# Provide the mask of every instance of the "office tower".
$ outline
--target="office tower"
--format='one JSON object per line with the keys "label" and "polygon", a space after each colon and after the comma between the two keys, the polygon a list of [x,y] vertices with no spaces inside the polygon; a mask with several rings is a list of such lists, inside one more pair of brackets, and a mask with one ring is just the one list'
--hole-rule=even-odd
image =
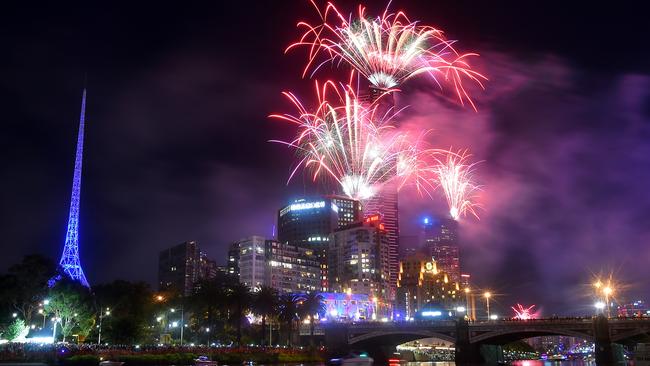
{"label": "office tower", "polygon": [[461,282],[460,259],[460,255],[458,242],[458,222],[452,219],[425,218],[423,221],[423,246],[427,253],[435,259],[439,269],[449,274],[450,278],[453,282]]}
{"label": "office tower", "polygon": [[379,215],[366,218],[363,222],[352,224],[336,230],[330,237],[328,256],[328,262],[330,291],[335,292],[343,292],[355,294],[363,294],[380,299],[381,303],[385,304],[391,301],[390,270],[388,239],[386,231]]}
{"label": "office tower", "polygon": [[328,246],[329,236],[336,228],[359,220],[361,215],[358,201],[338,196],[324,196],[320,197],[298,199],[278,211],[278,241],[282,243],[312,249],[316,258],[320,261],[321,269],[321,282],[320,291],[327,291],[328,282],[326,252]]}
{"label": "office tower", "polygon": [[321,278],[320,262],[314,255],[314,250],[302,247],[279,242],[275,240],[265,240],[265,285],[273,288],[282,293],[302,293],[314,291],[320,291],[321,283]]}
{"label": "office tower", "polygon": [[235,241],[236,242],[231,243],[228,249],[228,260],[226,266],[228,275],[239,278],[239,257],[240,253],[239,242]]}
{"label": "office tower", "polygon": [[394,297],[398,273],[399,220],[398,219],[398,195],[396,182],[386,182],[376,194],[365,202],[363,207],[364,217],[371,217],[375,215],[380,215],[383,224],[385,228],[388,242],[389,280],[391,294],[390,297]]}
{"label": "office tower", "polygon": [[465,302],[458,282],[454,282],[447,273],[439,269],[436,262],[424,254],[417,254],[404,259],[400,263],[396,303],[397,313],[407,318],[415,317],[440,316],[454,310]]}
{"label": "office tower", "polygon": [[[79,217],[79,211],[83,157],[83,148],[85,121],[86,89],[84,88],[82,96],[80,118],[77,141],[75,164],[74,169],[71,199],[68,222],[65,242],[59,264],[64,273],[74,280],[79,282],[86,287],[90,287],[80,264],[78,235]],[[57,276],[49,282],[52,284],[57,280]]]}
{"label": "office tower", "polygon": [[159,268],[158,272],[159,284],[159,290],[163,291],[168,290],[178,291],[182,295],[186,296],[190,295],[193,291],[197,282],[204,279],[214,278],[216,275],[216,263],[208,258],[205,254],[201,252],[199,245],[196,241],[188,241],[164,250],[159,253]]}
{"label": "office tower", "polygon": [[266,268],[265,253],[265,238],[260,236],[249,236],[238,241],[239,251],[239,282],[249,287],[253,290],[257,289],[265,283],[265,272]]}

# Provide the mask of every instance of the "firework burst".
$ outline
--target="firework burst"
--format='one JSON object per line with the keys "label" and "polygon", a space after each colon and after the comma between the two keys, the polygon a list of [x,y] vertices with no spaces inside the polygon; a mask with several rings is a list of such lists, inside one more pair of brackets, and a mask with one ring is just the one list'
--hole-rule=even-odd
{"label": "firework burst", "polygon": [[461,216],[465,216],[471,214],[478,218],[476,210],[480,207],[477,203],[473,202],[480,187],[473,183],[473,170],[475,163],[471,164],[467,162],[470,156],[466,151],[454,152],[450,150],[445,153],[443,159],[436,159],[436,164],[432,169],[436,177],[437,183],[443,191],[447,201],[452,218],[458,220]]}
{"label": "firework burst", "polygon": [[[299,22],[298,27],[305,30],[299,40],[288,47],[286,51],[299,46],[307,46],[309,50],[308,61],[303,72],[303,78],[311,69],[314,73],[322,65],[330,61],[338,64],[344,62],[350,65],[368,80],[375,87],[386,90],[397,87],[410,78],[420,74],[429,74],[441,88],[443,83],[451,85],[462,105],[466,100],[475,108],[463,82],[469,80],[483,87],[484,76],[471,69],[467,59],[478,54],[474,53],[460,53],[452,46],[456,41],[447,40],[440,30],[410,21],[405,12],[389,13],[387,7],[382,15],[374,18],[367,16],[365,7],[359,6],[357,17],[350,16],[346,19],[331,2],[323,11],[312,1],[321,19],[321,24],[314,25],[304,22]],[[323,61],[318,64],[321,55],[325,55]]]}
{"label": "firework burst", "polygon": [[533,312],[533,308],[537,305],[532,305],[528,307],[526,307],[518,303],[516,305],[511,307],[515,314],[514,318],[517,319],[521,320],[525,320],[536,319],[538,315],[536,312]]}
{"label": "firework burst", "polygon": [[428,192],[432,187],[431,170],[427,171],[427,159],[431,162],[436,151],[424,148],[422,140],[399,132],[389,124],[393,112],[380,116],[375,104],[367,105],[359,101],[353,89],[347,85],[338,87],[334,82],[329,81],[321,85],[316,81],[318,104],[314,111],[308,110],[294,94],[286,92],[283,94],[296,106],[297,114],[276,114],[270,116],[288,121],[298,126],[298,135],[292,141],[275,141],[296,149],[299,158],[290,175],[289,181],[300,168],[310,171],[313,181],[324,175],[339,184],[344,194],[353,199],[365,200],[373,196],[380,186],[389,181],[397,180],[400,187],[413,184],[420,191]]}

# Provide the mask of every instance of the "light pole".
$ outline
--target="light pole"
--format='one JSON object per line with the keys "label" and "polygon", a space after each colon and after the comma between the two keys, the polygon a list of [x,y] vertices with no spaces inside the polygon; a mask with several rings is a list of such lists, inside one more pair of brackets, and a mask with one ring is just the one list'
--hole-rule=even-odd
{"label": "light pole", "polygon": [[182,348],[183,344],[184,324],[184,309],[182,301],[181,304],[181,320],[180,339],[180,345]]}
{"label": "light pole", "polygon": [[53,343],[57,342],[56,341],[56,330],[57,324],[59,320],[59,318],[55,316],[55,317],[52,318],[53,326],[53,334],[52,339],[53,337]]}
{"label": "light pole", "polygon": [[42,315],[43,317],[43,324],[41,329],[44,329],[46,320],[46,314],[44,310],[42,309],[38,309],[38,313]]}
{"label": "light pole", "polygon": [[487,317],[489,321],[490,318],[490,305],[489,301],[491,296],[491,293],[490,292],[486,292],[485,291],[484,296],[486,300]]}
{"label": "light pole", "polygon": [[[102,321],[104,316],[104,312],[100,310],[99,321],[98,342],[97,340],[97,345],[101,345],[101,341],[102,325]],[[107,307],[106,310],[105,315],[108,316],[110,315],[110,308]]]}
{"label": "light pole", "polygon": [[603,293],[605,296],[606,314],[608,318],[611,316],[610,310],[611,306],[610,301],[610,297],[613,292],[614,291],[612,287],[608,286],[607,286],[603,288]]}
{"label": "light pole", "polygon": [[470,301],[470,289],[469,287],[465,287],[464,290],[466,297],[466,302],[467,316],[470,320],[474,320],[472,318],[472,311]]}

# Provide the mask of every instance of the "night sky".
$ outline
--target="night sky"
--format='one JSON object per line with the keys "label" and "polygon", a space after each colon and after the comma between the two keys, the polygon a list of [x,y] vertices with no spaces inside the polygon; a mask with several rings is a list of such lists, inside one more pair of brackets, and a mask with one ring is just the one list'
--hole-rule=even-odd
{"label": "night sky", "polygon": [[[279,93],[289,89],[312,101],[312,81],[300,77],[306,54],[301,49],[284,56],[284,48],[300,34],[294,24],[301,19],[318,20],[308,1],[239,1],[227,6],[220,3],[108,2],[66,7],[59,2],[16,9],[4,8],[0,13],[0,98],[2,109],[0,128],[0,227],[3,245],[0,272],[29,253],[42,253],[58,260],[65,235],[82,87],[87,73],[88,96],[80,232],[82,265],[91,284],[118,279],[157,281],[157,251],[186,240],[198,240],[209,256],[224,264],[228,242],[253,234],[270,236],[277,209],[294,197],[321,191],[302,176],[286,186],[293,152],[267,140],[288,138],[294,130],[288,124],[266,118],[270,113],[294,111]],[[463,270],[471,273],[477,285],[492,289],[503,314],[513,303],[538,304],[544,315],[591,313],[588,285],[594,273],[611,273],[625,286],[617,295],[623,300],[650,297],[650,195],[650,51],[646,50],[649,33],[645,13],[623,2],[607,7],[567,7],[564,2],[395,1],[391,8],[405,10],[412,18],[442,28],[461,50],[481,53],[472,65],[490,78],[485,91],[473,90],[479,112],[444,98],[423,80],[408,81],[396,101],[407,108],[401,116],[405,127],[432,128],[431,144],[442,147],[468,147],[479,161],[476,179],[482,184],[480,221],[472,218],[461,219]],[[402,235],[416,234],[421,216],[446,212],[443,199],[427,200],[405,191],[400,196]],[[327,67],[318,75],[321,79],[340,75]],[[356,2],[338,4],[345,12],[355,10]],[[371,13],[384,9],[375,1]]]}

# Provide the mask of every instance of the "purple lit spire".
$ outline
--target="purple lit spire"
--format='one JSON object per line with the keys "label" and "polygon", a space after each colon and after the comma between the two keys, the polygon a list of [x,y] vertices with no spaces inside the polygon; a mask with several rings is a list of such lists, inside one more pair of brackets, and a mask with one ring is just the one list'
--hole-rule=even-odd
{"label": "purple lit spire", "polygon": [[83,149],[85,112],[86,98],[86,89],[84,88],[83,92],[77,144],[76,156],[71,199],[67,232],[63,252],[59,264],[65,273],[74,280],[78,281],[86,287],[90,287],[80,264],[78,236],[79,210],[82,171]]}

